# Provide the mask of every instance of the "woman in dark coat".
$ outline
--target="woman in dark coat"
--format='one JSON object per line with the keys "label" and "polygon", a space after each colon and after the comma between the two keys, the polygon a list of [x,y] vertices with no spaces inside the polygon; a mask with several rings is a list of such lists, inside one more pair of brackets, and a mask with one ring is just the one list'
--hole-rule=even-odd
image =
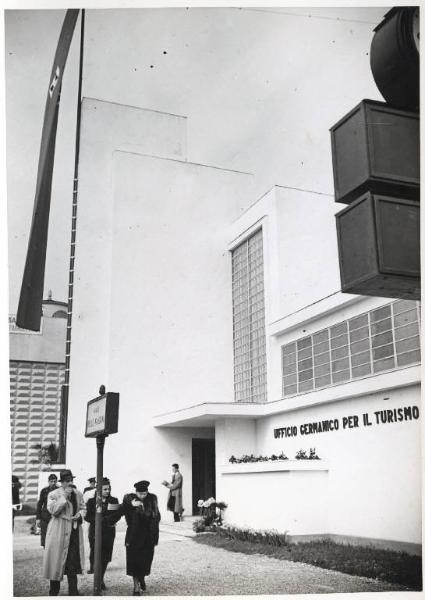
{"label": "woman in dark coat", "polygon": [[[116,497],[111,496],[111,487],[110,480],[104,476],[102,483],[102,542],[101,547],[102,577],[101,589],[105,590],[106,588],[104,581],[104,577],[108,563],[112,560],[113,549],[116,531],[115,526],[121,517],[119,509],[120,505]],[[96,494],[87,500],[85,521],[90,522],[88,534],[90,549],[90,569],[93,573],[94,559],[95,535],[96,499]]]}
{"label": "woman in dark coat", "polygon": [[140,595],[140,590],[146,590],[145,577],[150,574],[154,553],[154,548],[158,544],[160,515],[158,508],[157,496],[148,492],[149,481],[140,481],[134,484],[135,493],[126,494],[121,505],[121,510],[125,517],[127,524],[127,530],[125,539],[126,553],[127,575],[133,577],[134,588],[133,595]]}

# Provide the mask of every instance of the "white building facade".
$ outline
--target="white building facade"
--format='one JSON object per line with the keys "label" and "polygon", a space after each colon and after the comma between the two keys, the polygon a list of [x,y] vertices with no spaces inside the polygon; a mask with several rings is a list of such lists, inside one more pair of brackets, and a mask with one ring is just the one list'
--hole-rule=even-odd
{"label": "white building facade", "polygon": [[[342,294],[340,290],[335,222],[336,207],[332,194],[321,191],[316,173],[301,187],[292,185],[291,173],[275,172],[275,182],[258,199],[258,175],[199,163],[187,159],[186,118],[87,98],[83,102],[67,450],[67,466],[73,470],[80,488],[95,471],[95,441],[84,438],[86,406],[101,386],[120,395],[119,432],[106,439],[104,469],[117,496],[132,490],[133,482],[148,478],[165,512],[167,491],[160,483],[169,476],[172,463],[179,462],[184,479],[183,498],[186,514],[194,512],[198,500],[212,495],[228,504],[226,520],[236,526],[285,531],[295,540],[323,536],[420,552],[421,538],[420,349],[418,303]],[[326,113],[345,112],[348,91],[336,88]],[[283,453],[288,459],[240,463],[229,461],[247,455],[270,457]],[[312,164],[321,145],[306,141],[305,155]],[[300,114],[311,109],[311,96],[307,93],[297,99]],[[296,460],[297,452],[314,450],[321,460]],[[261,511],[253,499],[259,494],[268,501]],[[330,123],[322,122],[324,137]]]}

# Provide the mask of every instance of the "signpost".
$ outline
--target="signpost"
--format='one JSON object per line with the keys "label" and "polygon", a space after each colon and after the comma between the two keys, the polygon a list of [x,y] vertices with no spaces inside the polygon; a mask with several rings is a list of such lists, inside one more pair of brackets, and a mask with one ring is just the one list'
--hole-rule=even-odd
{"label": "signpost", "polygon": [[119,394],[110,392],[106,393],[103,385],[99,390],[100,396],[89,401],[87,405],[86,426],[85,437],[95,437],[97,449],[96,494],[95,537],[94,568],[94,595],[102,595],[101,587],[102,581],[102,568],[101,559],[102,537],[102,490],[103,468],[103,455],[105,439],[109,434],[117,433],[118,429],[119,399]]}

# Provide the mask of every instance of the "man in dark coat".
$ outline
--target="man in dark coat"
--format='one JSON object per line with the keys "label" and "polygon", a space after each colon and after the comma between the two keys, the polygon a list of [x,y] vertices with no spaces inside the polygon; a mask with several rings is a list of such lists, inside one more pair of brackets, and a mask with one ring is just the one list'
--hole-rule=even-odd
{"label": "man in dark coat", "polygon": [[162,484],[169,489],[169,493],[167,501],[167,510],[173,511],[174,522],[180,522],[183,518],[183,511],[184,513],[182,495],[183,478],[179,470],[179,465],[175,462],[172,466],[172,478],[170,483],[164,480]]}
{"label": "man in dark coat", "polygon": [[127,530],[125,538],[126,553],[127,575],[132,576],[134,585],[133,595],[140,595],[140,590],[146,591],[145,576],[150,574],[154,553],[154,548],[158,544],[159,532],[159,524],[161,517],[158,507],[157,496],[148,492],[149,482],[143,480],[134,484],[135,493],[125,494],[121,508],[121,512],[125,516],[127,524]]}
{"label": "man in dark coat", "polygon": [[40,543],[43,548],[45,547],[45,540],[48,524],[51,518],[51,515],[47,508],[47,498],[49,493],[58,487],[57,484],[57,476],[53,473],[51,473],[48,478],[48,485],[41,490],[39,499],[37,504],[36,513],[36,527],[41,528],[41,536]]}
{"label": "man in dark coat", "polygon": [[[111,487],[110,480],[104,476],[102,483],[102,547],[101,551],[102,567],[102,581],[101,588],[105,590],[104,576],[108,563],[112,560],[112,556],[115,537],[115,525],[121,517],[119,500],[111,495]],[[89,557],[90,563],[90,569],[89,573],[93,572],[94,562],[95,533],[96,499],[96,495],[87,500],[85,520],[89,522],[89,530],[88,535],[90,547],[90,553]]]}

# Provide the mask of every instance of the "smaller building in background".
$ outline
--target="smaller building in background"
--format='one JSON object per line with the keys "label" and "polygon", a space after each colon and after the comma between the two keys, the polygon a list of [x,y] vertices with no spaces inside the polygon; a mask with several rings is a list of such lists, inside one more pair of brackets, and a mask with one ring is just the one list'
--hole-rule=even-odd
{"label": "smaller building in background", "polygon": [[14,314],[9,316],[10,377],[11,443],[12,473],[18,477],[23,485],[21,492],[21,502],[27,504],[35,504],[37,500],[40,465],[40,449],[54,443],[54,449],[58,449],[61,423],[61,389],[64,382],[65,364],[65,347],[67,316],[67,304],[53,300],[49,291],[49,298],[43,302],[43,317],[40,333],[17,328]]}

